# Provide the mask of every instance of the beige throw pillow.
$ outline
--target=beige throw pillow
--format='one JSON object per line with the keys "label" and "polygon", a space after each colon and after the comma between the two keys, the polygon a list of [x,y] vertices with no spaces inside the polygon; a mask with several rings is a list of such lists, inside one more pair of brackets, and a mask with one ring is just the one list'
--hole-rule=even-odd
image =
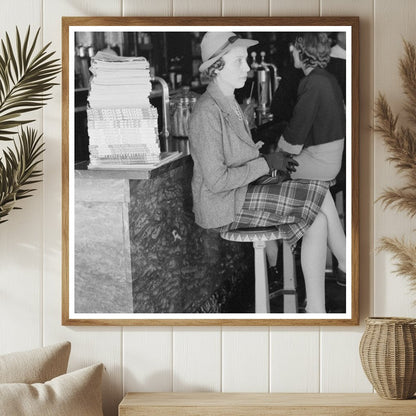
{"label": "beige throw pillow", "polygon": [[64,342],[28,351],[7,354],[0,356],[0,383],[42,383],[66,373],[67,369],[71,346],[70,342]]}
{"label": "beige throw pillow", "polygon": [[27,416],[103,416],[102,407],[102,398],[101,385],[103,368],[103,364],[98,364],[60,376],[43,384],[41,383],[30,384],[16,383],[0,384],[0,415]]}

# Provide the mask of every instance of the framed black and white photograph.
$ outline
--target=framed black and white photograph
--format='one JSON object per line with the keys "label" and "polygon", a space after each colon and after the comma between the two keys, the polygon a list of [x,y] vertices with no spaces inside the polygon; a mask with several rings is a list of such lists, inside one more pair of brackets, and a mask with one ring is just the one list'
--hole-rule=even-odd
{"label": "framed black and white photograph", "polygon": [[62,194],[63,257],[62,264],[62,324],[67,325],[354,325],[359,323],[359,192],[358,177],[359,155],[359,21],[357,17],[212,17],[63,17],[62,22],[62,109],[63,113]]}

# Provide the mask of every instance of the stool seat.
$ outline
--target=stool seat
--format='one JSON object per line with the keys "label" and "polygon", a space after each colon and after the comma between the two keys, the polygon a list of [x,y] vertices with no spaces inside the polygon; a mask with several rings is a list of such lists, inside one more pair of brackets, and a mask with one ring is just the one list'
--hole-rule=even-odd
{"label": "stool seat", "polygon": [[240,228],[221,232],[220,234],[223,239],[235,242],[249,242],[253,244],[255,256],[255,313],[270,313],[270,298],[280,295],[284,295],[284,313],[297,313],[297,307],[296,277],[294,256],[287,242],[283,239],[283,256],[284,278],[284,289],[278,291],[273,294],[269,294],[267,270],[266,249],[266,242],[280,239],[276,227],[259,227],[255,228]]}
{"label": "stool seat", "polygon": [[220,233],[222,238],[230,241],[241,242],[267,241],[275,240],[279,239],[278,233],[276,227],[260,227],[256,228],[240,228],[223,232]]}

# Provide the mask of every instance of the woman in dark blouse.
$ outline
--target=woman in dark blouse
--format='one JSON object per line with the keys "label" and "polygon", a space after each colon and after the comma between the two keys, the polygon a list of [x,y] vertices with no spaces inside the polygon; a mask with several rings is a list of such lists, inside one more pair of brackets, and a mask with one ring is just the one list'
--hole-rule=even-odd
{"label": "woman in dark blouse", "polygon": [[[311,179],[327,181],[333,181],[341,170],[346,130],[346,119],[344,102],[341,88],[336,78],[325,69],[330,60],[331,46],[330,40],[326,33],[308,32],[297,38],[295,44],[291,46],[295,67],[303,70],[305,76],[301,81],[298,88],[298,98],[291,118],[278,143],[278,148],[293,155],[298,164],[297,171],[291,174],[291,179]],[[338,276],[338,280],[345,282],[346,262],[346,243],[345,234],[332,197],[328,194],[324,210],[328,224],[328,244],[338,263],[338,267],[335,271]]]}

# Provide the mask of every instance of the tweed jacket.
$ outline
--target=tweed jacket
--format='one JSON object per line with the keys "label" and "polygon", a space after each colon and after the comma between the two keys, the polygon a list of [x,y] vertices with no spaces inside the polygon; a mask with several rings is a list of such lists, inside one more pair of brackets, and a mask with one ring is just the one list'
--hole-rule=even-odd
{"label": "tweed jacket", "polygon": [[235,216],[242,208],[249,183],[268,173],[269,168],[265,159],[259,156],[259,152],[251,136],[246,120],[241,120],[232,106],[232,99],[225,97],[214,81],[208,85],[206,92],[198,100],[194,108],[190,121],[189,138],[190,150],[194,163],[192,183],[193,207],[196,223],[203,228],[217,228],[228,224],[234,221]]}

